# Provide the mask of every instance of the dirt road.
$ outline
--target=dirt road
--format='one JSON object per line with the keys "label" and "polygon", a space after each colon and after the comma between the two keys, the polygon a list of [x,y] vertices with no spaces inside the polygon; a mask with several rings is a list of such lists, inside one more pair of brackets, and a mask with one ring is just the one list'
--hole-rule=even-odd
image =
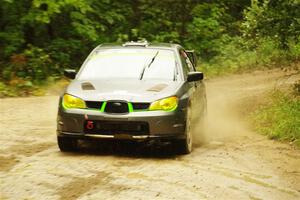
{"label": "dirt road", "polygon": [[198,128],[195,132],[197,138],[204,142],[197,146],[190,155],[180,156],[172,154],[170,145],[110,145],[103,147],[98,143],[90,145],[84,144],[80,153],[61,153],[56,146],[56,117],[58,96],[53,96],[22,98],[0,99],[0,199],[52,199],[83,199],[213,199],[249,199],[253,200],[262,199],[300,199],[300,151],[289,145],[270,140],[265,137],[251,131],[245,120],[246,113],[256,105],[258,101],[268,101],[263,98],[264,94],[276,87],[291,83],[295,79],[299,79],[299,75],[287,76],[290,72],[274,71],[258,72],[215,79],[207,81],[209,124],[205,134]]}

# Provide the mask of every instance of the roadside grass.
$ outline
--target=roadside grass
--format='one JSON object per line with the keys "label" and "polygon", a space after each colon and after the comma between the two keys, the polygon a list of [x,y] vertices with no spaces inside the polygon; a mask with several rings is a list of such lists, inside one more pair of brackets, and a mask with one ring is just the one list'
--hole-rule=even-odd
{"label": "roadside grass", "polygon": [[[298,92],[296,91],[292,94],[287,94],[286,92],[278,91],[273,91],[270,97],[270,102],[267,104],[260,107],[255,111],[251,114],[250,118],[255,128],[258,132],[268,136],[271,139],[275,139],[281,141],[286,141],[294,144],[300,148],[300,98],[299,87]],[[297,83],[294,87],[296,88]]]}
{"label": "roadside grass", "polygon": [[[293,67],[298,68],[300,60],[300,42],[296,44],[294,43],[289,43],[289,49],[285,50],[280,48],[278,42],[275,41],[269,38],[262,38],[256,41],[247,40],[237,37],[227,44],[222,45],[220,48],[220,53],[211,59],[209,60],[203,60],[199,62],[198,70],[204,72],[206,77],[213,78],[211,77],[221,76],[229,74],[238,73],[250,72],[256,70],[263,70],[275,68],[289,67]],[[249,47],[254,46],[251,48]]]}
{"label": "roadside grass", "polygon": [[34,96],[41,96],[45,95],[45,86],[43,85],[36,86],[29,83],[21,84],[13,84],[13,85],[2,82],[0,82],[0,98],[7,97],[15,97]]}
{"label": "roadside grass", "polygon": [[8,82],[1,82],[0,80],[0,98],[9,97],[16,97],[37,96],[42,96],[52,94],[58,94],[69,82],[68,80],[63,78],[59,79],[54,79],[50,77],[46,80],[42,82],[37,83],[33,83],[30,81],[26,81],[22,79],[18,78],[13,79]]}

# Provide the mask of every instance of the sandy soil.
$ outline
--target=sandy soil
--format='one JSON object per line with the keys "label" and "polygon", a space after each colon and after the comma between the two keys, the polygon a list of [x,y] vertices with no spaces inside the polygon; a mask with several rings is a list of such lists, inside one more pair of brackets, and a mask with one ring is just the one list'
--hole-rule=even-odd
{"label": "sandy soil", "polygon": [[217,199],[249,199],[253,200],[262,199],[300,199],[300,151],[291,145],[269,140],[265,136],[252,132],[245,120],[246,115],[258,102],[267,101],[264,97],[265,93],[277,87],[288,85],[299,78],[299,74],[289,71],[275,70],[248,74],[228,76],[207,81],[208,105],[208,130],[204,132],[197,126],[195,130],[195,137],[197,141],[201,141],[190,155],[180,156],[172,154],[172,147],[167,144],[104,144],[100,143],[82,144],[82,151],[74,153],[61,153],[56,144],[55,128],[58,96],[0,99],[0,199],[50,199],[82,199]]}

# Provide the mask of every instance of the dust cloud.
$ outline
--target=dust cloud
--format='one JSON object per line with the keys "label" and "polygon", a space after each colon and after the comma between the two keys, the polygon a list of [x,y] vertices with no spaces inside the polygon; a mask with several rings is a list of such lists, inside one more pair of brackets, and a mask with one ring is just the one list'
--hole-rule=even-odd
{"label": "dust cloud", "polygon": [[246,121],[246,117],[241,111],[245,105],[240,105],[242,100],[243,96],[248,94],[244,92],[242,87],[238,90],[232,91],[224,86],[220,88],[212,84],[209,85],[214,88],[209,88],[207,92],[207,114],[206,118],[202,121],[195,122],[192,130],[193,134],[193,140],[196,146],[199,145],[211,144],[212,143],[221,144],[225,142],[232,141],[239,139],[244,136],[251,134],[251,131]]}
{"label": "dust cloud", "polygon": [[279,69],[275,69],[271,71],[255,71],[251,73],[221,77],[206,81],[207,83],[207,102],[208,106],[207,113],[207,118],[205,123],[197,122],[196,123],[193,129],[194,143],[197,145],[202,144],[219,143],[223,143],[231,141],[235,141],[254,134],[253,129],[247,121],[247,119],[249,112],[254,111],[257,106],[267,103],[269,101],[266,97],[275,89],[281,88],[283,89],[290,88],[292,84],[299,80],[299,71],[292,69],[282,71]]}

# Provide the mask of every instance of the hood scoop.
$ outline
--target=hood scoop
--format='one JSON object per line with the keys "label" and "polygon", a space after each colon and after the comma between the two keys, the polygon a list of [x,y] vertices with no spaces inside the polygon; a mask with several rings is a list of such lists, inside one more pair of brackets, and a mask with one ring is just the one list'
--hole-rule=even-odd
{"label": "hood scoop", "polygon": [[166,88],[168,85],[166,84],[158,84],[146,90],[148,91],[159,92]]}
{"label": "hood scoop", "polygon": [[84,82],[81,84],[82,90],[95,90],[95,87],[89,82]]}

